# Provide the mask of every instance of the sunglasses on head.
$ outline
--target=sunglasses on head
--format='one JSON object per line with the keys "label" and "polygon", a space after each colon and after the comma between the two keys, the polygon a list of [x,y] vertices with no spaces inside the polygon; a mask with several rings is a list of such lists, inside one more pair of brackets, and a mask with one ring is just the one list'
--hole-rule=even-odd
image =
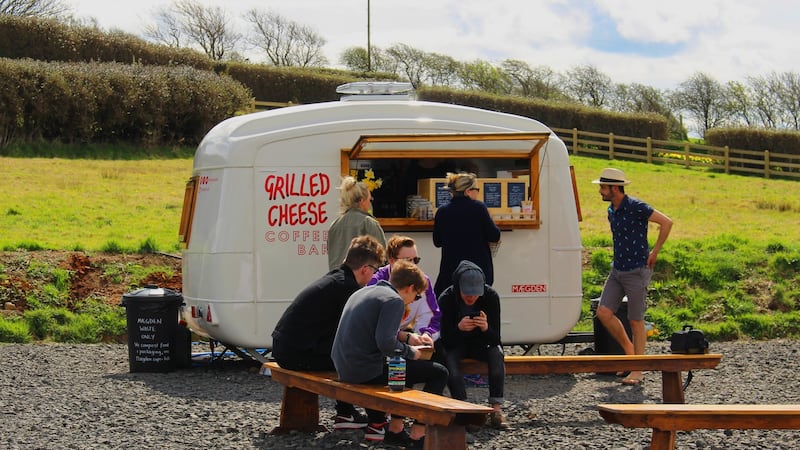
{"label": "sunglasses on head", "polygon": [[480,190],[480,188],[476,187],[471,187],[466,190],[468,191],[475,191],[479,192]]}
{"label": "sunglasses on head", "polygon": [[423,295],[423,293],[417,293],[414,298],[414,301],[417,301],[421,299]]}
{"label": "sunglasses on head", "polygon": [[416,256],[418,257],[414,257],[398,258],[418,265],[421,260],[421,257],[420,257]]}

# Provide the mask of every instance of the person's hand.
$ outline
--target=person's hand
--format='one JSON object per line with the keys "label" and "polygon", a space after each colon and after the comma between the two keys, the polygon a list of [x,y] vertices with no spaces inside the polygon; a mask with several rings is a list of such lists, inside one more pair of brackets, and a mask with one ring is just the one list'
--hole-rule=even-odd
{"label": "person's hand", "polygon": [[458,329],[462,331],[468,332],[474,330],[477,325],[476,319],[471,318],[468,316],[464,316],[461,320],[458,325]]}
{"label": "person's hand", "polygon": [[480,311],[480,315],[472,319],[473,322],[475,326],[476,327],[481,329],[481,331],[486,332],[488,329],[488,319],[484,311]]}
{"label": "person's hand", "polygon": [[408,344],[409,345],[416,346],[421,345],[425,345],[423,335],[419,335],[415,333],[409,333]]}
{"label": "person's hand", "polygon": [[434,342],[432,338],[429,334],[425,333],[424,332],[421,336],[420,334],[420,339],[421,343],[418,345],[423,345],[434,346]]}

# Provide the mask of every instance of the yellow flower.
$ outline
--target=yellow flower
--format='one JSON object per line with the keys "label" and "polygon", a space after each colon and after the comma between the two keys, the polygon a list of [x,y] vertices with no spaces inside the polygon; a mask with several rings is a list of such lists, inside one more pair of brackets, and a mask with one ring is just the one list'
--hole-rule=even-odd
{"label": "yellow flower", "polygon": [[[359,181],[365,184],[369,190],[369,191],[373,191],[381,187],[383,182],[382,178],[375,178],[374,170],[370,169],[366,169],[364,172],[364,177]],[[353,175],[353,176],[357,176],[357,169]],[[353,171],[350,172],[353,173]]]}

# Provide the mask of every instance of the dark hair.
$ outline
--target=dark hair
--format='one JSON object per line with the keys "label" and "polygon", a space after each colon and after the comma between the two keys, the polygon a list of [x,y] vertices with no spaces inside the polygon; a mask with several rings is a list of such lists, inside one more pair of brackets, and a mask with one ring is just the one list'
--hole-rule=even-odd
{"label": "dark hair", "polygon": [[367,235],[363,235],[352,238],[344,263],[354,271],[363,266],[369,264],[377,266],[382,266],[385,259],[385,251],[383,247],[374,237]]}
{"label": "dark hair", "polygon": [[425,275],[417,265],[409,261],[403,260],[399,260],[392,265],[390,276],[390,283],[397,289],[402,289],[408,286],[413,286],[417,293],[422,293],[427,289],[428,285]]}

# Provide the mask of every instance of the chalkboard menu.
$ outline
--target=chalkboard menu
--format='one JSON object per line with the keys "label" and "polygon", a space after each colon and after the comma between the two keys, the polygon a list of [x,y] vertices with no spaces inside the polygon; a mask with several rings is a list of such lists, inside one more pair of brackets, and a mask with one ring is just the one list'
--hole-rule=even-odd
{"label": "chalkboard menu", "polygon": [[435,207],[438,208],[443,206],[447,204],[451,201],[451,196],[449,190],[444,182],[435,182]]}
{"label": "chalkboard menu", "polygon": [[483,187],[483,192],[484,202],[487,208],[498,208],[502,207],[502,183],[484,182]]}
{"label": "chalkboard menu", "polygon": [[527,199],[527,191],[525,182],[508,182],[508,188],[507,207],[521,206],[521,202]]}

